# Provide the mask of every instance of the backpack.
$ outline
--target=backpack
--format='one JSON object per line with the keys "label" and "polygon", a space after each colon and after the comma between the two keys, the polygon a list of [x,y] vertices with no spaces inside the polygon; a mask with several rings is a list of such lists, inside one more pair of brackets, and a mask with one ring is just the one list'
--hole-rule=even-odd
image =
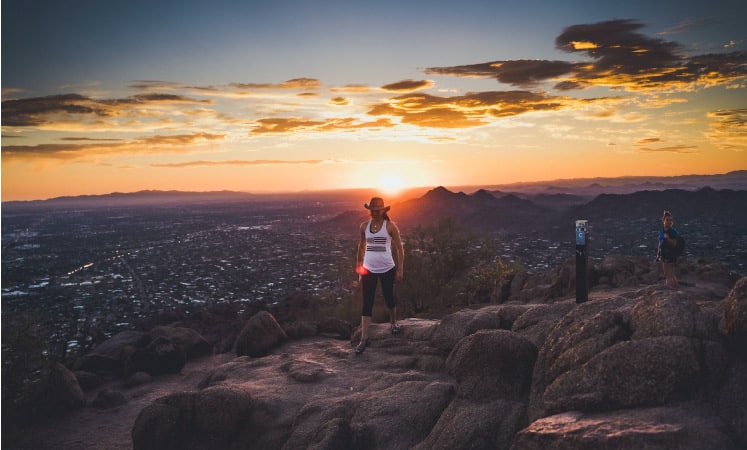
{"label": "backpack", "polygon": [[672,249],[672,254],[676,257],[678,257],[684,254],[685,248],[685,240],[682,236],[677,236],[676,240],[676,244],[673,250]]}

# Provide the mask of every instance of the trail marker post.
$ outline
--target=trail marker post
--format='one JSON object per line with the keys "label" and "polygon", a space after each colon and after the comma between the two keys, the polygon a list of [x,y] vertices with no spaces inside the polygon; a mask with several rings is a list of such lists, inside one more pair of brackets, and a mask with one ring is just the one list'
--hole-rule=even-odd
{"label": "trail marker post", "polygon": [[588,220],[576,220],[575,225],[576,259],[576,303],[582,303],[588,301],[588,279],[587,274],[588,252]]}

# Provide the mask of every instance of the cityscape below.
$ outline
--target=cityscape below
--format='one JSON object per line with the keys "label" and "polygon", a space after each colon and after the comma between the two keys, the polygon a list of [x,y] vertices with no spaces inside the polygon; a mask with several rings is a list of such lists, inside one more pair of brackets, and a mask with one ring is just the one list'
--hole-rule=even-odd
{"label": "cityscape below", "polygon": [[[2,306],[3,322],[17,314],[37,309],[44,312],[45,319],[54,324],[50,341],[59,341],[69,353],[102,340],[159,311],[205,304],[263,302],[269,305],[296,291],[346,300],[354,294],[354,261],[358,236],[356,225],[366,218],[365,211],[352,200],[331,197],[317,202],[284,200],[154,204],[64,208],[52,205],[4,205],[2,220]],[[552,271],[574,255],[573,219],[558,223],[536,223],[493,230],[487,233],[496,243],[500,258],[534,272]],[[618,214],[617,218],[590,222],[590,259],[597,264],[610,254],[640,255],[654,260],[658,233],[657,218]],[[687,254],[718,259],[743,276],[747,265],[747,235],[744,220],[723,224],[724,217],[691,217],[679,226],[690,236],[699,236],[688,241]],[[403,216],[403,240],[407,246],[407,234],[418,224],[412,216]],[[723,235],[723,229],[741,231],[731,236]]]}

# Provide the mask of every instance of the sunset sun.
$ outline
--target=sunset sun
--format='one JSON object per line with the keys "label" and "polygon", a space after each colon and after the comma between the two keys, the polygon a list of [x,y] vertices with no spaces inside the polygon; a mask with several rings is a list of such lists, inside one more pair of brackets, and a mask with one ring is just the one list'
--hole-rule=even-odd
{"label": "sunset sun", "polygon": [[377,186],[380,191],[386,195],[395,195],[400,193],[404,188],[404,183],[402,179],[398,174],[389,173],[382,176],[378,181]]}

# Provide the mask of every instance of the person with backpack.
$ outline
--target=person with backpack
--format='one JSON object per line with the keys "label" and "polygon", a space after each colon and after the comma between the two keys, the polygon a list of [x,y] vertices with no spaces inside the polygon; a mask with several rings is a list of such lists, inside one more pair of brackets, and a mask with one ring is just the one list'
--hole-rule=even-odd
{"label": "person with backpack", "polygon": [[678,231],[674,226],[674,217],[669,211],[665,210],[662,217],[662,228],[659,233],[659,242],[657,256],[657,260],[661,261],[665,279],[665,284],[673,288],[678,288],[678,281],[676,275],[676,265],[677,259],[682,252],[684,245],[684,239],[680,236]]}

